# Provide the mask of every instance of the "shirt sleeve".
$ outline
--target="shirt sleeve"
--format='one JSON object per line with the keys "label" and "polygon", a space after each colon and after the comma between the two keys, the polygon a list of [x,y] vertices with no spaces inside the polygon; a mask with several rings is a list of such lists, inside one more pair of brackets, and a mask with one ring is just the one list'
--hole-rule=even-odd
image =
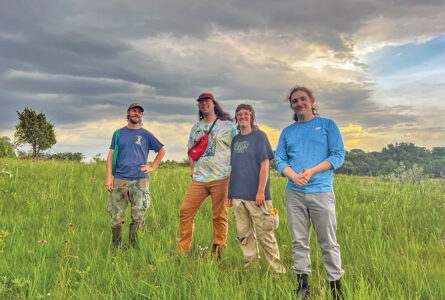
{"label": "shirt sleeve", "polygon": [[187,149],[188,149],[193,146],[194,143],[193,138],[193,134],[195,130],[196,125],[194,125],[191,130],[190,133],[187,145]]}
{"label": "shirt sleeve", "polygon": [[284,168],[291,166],[289,162],[289,157],[286,150],[286,141],[285,134],[286,136],[285,128],[280,135],[279,142],[277,148],[276,147],[275,157],[277,169],[282,176],[284,176],[282,172]]}
{"label": "shirt sleeve", "polygon": [[334,170],[339,168],[344,162],[345,152],[343,143],[340,131],[334,121],[331,121],[328,127],[328,157],[326,160],[332,164]]}
{"label": "shirt sleeve", "polygon": [[152,133],[148,132],[148,150],[154,150],[155,152],[159,152],[160,149],[164,146]]}
{"label": "shirt sleeve", "polygon": [[274,158],[273,151],[267,136],[263,131],[260,131],[259,134],[256,147],[257,151],[256,150],[257,163],[260,163],[267,159],[271,160]]}
{"label": "shirt sleeve", "polygon": [[233,139],[237,134],[237,130],[234,123],[232,122],[230,122],[231,126],[230,130],[231,130],[230,134],[229,135],[229,143],[231,144]]}

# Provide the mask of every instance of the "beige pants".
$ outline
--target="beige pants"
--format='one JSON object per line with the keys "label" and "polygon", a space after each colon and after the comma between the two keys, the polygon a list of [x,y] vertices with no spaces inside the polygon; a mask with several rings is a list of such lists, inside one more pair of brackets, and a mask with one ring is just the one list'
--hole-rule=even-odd
{"label": "beige pants", "polygon": [[254,201],[248,201],[240,199],[232,199],[234,217],[238,232],[237,240],[239,241],[241,249],[243,253],[245,262],[245,267],[248,267],[251,263],[260,258],[258,246],[256,238],[257,236],[261,246],[267,263],[272,271],[278,273],[286,273],[285,269],[280,263],[280,255],[278,246],[273,232],[278,226],[278,215],[271,215],[272,204],[272,200],[267,200],[263,206],[257,206]]}

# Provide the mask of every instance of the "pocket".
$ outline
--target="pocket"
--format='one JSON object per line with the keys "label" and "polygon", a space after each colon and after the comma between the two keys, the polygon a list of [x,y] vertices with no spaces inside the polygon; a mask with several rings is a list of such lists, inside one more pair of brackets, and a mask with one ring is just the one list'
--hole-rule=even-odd
{"label": "pocket", "polygon": [[259,226],[262,231],[273,231],[277,229],[279,224],[279,218],[278,214],[272,214],[269,212],[265,213],[263,213],[260,218],[260,222]]}
{"label": "pocket", "polygon": [[150,207],[151,196],[150,198],[150,193],[148,187],[142,191],[143,193],[143,204],[144,210],[148,209],[149,205]]}
{"label": "pocket", "polygon": [[327,195],[329,203],[334,204],[335,206],[336,201],[334,192],[332,191],[330,192],[326,192],[329,194]]}

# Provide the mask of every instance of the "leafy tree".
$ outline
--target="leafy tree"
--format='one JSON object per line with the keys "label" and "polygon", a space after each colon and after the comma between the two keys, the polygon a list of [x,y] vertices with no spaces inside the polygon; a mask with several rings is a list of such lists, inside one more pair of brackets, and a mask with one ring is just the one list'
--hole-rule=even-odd
{"label": "leafy tree", "polygon": [[15,137],[17,146],[24,144],[30,144],[32,149],[32,157],[35,161],[41,152],[50,148],[56,143],[56,140],[53,125],[49,122],[47,122],[46,117],[43,113],[36,114],[35,111],[26,107],[21,113],[17,111],[19,122],[16,126],[16,131],[14,135]]}
{"label": "leafy tree", "polygon": [[360,175],[371,175],[369,176],[377,175],[379,166],[379,162],[375,156],[371,153],[366,153],[362,150],[358,149],[352,149],[351,151],[347,151],[345,157],[345,161],[340,169],[337,170],[338,173],[342,173]]}
{"label": "leafy tree", "polygon": [[434,147],[432,151],[432,155],[434,159],[436,159],[445,158],[445,147]]}
{"label": "leafy tree", "polygon": [[16,157],[16,156],[14,152],[14,147],[9,138],[7,137],[0,137],[0,157]]}
{"label": "leafy tree", "polygon": [[385,175],[393,173],[397,170],[398,166],[398,164],[391,159],[384,161],[380,170],[380,175]]}
{"label": "leafy tree", "polygon": [[412,143],[400,142],[402,143],[395,143],[395,145],[391,144],[387,145],[386,147],[382,149],[383,160],[387,160],[391,159],[397,163],[404,162],[406,167],[411,168],[414,164],[420,162],[418,161],[424,162],[428,162],[431,157],[431,153],[427,149],[423,147],[419,147]]}

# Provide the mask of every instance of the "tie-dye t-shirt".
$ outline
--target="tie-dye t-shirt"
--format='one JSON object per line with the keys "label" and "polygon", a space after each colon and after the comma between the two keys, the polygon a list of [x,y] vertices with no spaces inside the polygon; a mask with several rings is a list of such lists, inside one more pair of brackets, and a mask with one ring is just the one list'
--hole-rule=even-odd
{"label": "tie-dye t-shirt", "polygon": [[[195,164],[194,170],[193,179],[202,182],[207,182],[224,179],[229,175],[230,169],[230,152],[232,139],[237,133],[234,123],[230,121],[217,120],[217,121],[210,134],[207,148],[205,152]],[[203,120],[201,120],[192,127],[187,147],[189,148],[202,136],[209,130],[213,122],[209,124],[205,124]]]}

